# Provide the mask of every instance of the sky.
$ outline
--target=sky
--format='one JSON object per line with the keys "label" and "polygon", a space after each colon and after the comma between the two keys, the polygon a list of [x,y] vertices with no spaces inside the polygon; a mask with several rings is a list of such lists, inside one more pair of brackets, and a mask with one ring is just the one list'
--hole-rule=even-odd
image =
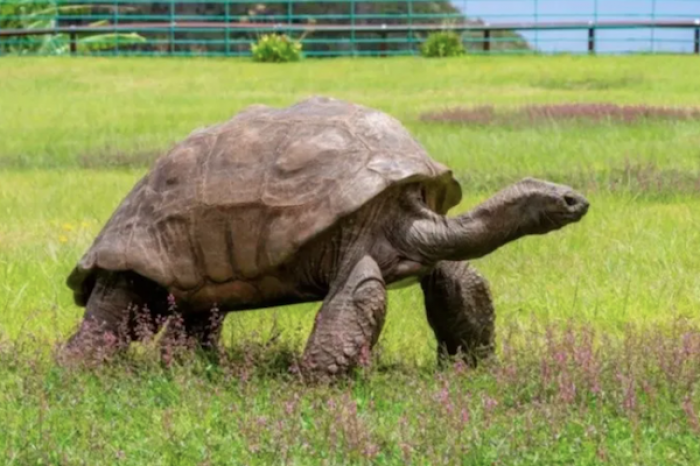
{"label": "sky", "polygon": [[[491,23],[526,21],[573,21],[637,19],[700,19],[700,0],[454,0],[453,3],[472,18],[477,17]],[[638,30],[600,30],[596,32],[596,49],[601,52],[620,53],[640,51],[689,52],[693,50],[694,33],[692,29],[683,30],[673,29],[640,29]],[[585,52],[587,48],[587,30],[578,31],[557,31],[519,32],[536,48],[548,52]]]}

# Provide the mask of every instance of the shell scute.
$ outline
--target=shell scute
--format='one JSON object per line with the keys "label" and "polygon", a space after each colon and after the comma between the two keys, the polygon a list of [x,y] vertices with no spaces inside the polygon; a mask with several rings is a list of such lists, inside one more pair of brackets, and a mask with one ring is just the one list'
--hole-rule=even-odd
{"label": "shell scute", "polygon": [[330,125],[312,124],[307,126],[301,126],[287,136],[286,140],[279,148],[277,158],[266,174],[264,195],[262,201],[269,206],[300,206],[309,204],[310,209],[325,196],[330,194],[341,184],[358,173],[363,167],[370,154],[345,125]]}
{"label": "shell scute", "polygon": [[202,166],[202,174],[201,178],[202,190],[201,203],[210,206],[226,206],[259,202],[263,191],[262,179],[274,160],[277,147],[286,136],[285,125],[272,125],[266,120],[252,119],[254,120],[242,120],[242,124],[229,123],[217,137],[216,142],[206,155],[200,155]]}

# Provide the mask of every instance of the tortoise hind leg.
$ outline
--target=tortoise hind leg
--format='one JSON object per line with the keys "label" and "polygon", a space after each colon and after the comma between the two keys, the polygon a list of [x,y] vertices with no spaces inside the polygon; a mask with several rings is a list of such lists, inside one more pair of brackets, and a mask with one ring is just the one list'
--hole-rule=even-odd
{"label": "tortoise hind leg", "polygon": [[148,309],[147,303],[153,302],[158,290],[144,279],[129,273],[100,271],[86,305],[83,319],[76,333],[70,337],[63,351],[64,355],[86,356],[97,353],[104,357],[126,349],[131,341],[141,339],[138,326],[151,326],[150,333],[158,332],[158,324],[155,319],[155,313],[143,312]]}
{"label": "tortoise hind leg", "polygon": [[163,350],[169,345],[186,344],[194,344],[206,352],[210,353],[216,350],[218,346],[218,342],[221,334],[224,314],[211,310],[204,312],[195,312],[191,311],[171,316],[168,322],[160,343]]}
{"label": "tortoise hind leg", "polygon": [[466,363],[473,367],[481,360],[492,358],[495,349],[494,338],[494,325],[495,313],[491,295],[487,281],[466,262],[457,262],[443,261],[438,263],[434,270],[421,280],[427,317],[438,343],[438,361],[441,365],[449,358],[461,353]]}
{"label": "tortoise hind leg", "polygon": [[302,358],[301,370],[313,379],[323,378],[346,372],[361,362],[362,358],[369,356],[369,352],[376,343],[384,323],[386,308],[386,289],[379,266],[370,256],[365,256],[351,268],[341,272],[332,286],[316,318],[313,329]]}

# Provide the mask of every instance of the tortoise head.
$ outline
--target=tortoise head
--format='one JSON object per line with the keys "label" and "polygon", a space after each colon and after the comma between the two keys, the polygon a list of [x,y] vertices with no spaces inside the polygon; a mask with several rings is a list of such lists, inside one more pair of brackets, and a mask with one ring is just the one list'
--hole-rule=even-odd
{"label": "tortoise head", "polygon": [[590,204],[585,197],[568,186],[533,178],[526,178],[507,188],[493,198],[494,203],[513,204],[521,214],[514,213],[515,217],[519,219],[519,229],[524,234],[544,234],[561,228],[569,224],[577,222],[587,214]]}

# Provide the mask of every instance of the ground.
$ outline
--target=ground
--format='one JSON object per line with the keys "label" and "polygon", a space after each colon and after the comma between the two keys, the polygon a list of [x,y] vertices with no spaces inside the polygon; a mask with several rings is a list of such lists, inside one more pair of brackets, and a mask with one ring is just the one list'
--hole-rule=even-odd
{"label": "ground", "polygon": [[[635,105],[698,106],[700,63],[693,56],[563,57],[473,57],[437,60],[415,58],[307,61],[282,65],[255,65],[243,60],[195,59],[1,59],[0,64],[0,278],[0,457],[7,464],[341,464],[602,464],[696,464],[700,459],[700,365],[700,261],[700,166],[698,120],[653,119],[630,123],[611,121],[558,121],[456,125],[421,122],[420,115],[453,106],[492,105],[503,112],[520,105],[598,102]],[[464,188],[464,201],[453,213],[467,209],[506,184],[528,175],[570,183],[588,196],[592,207],[584,221],[548,236],[525,238],[473,263],[490,281],[497,308],[499,364],[468,372],[460,366],[438,372],[434,366],[435,342],[425,319],[419,287],[391,292],[387,321],[373,365],[338,386],[309,388],[287,370],[304,345],[318,304],[242,313],[228,317],[224,333],[225,353],[219,363],[199,358],[164,367],[139,347],[124,360],[99,369],[59,368],[47,353],[73,329],[81,315],[64,283],[69,271],[116,206],[156,155],[197,127],[224,120],[251,103],[286,105],[312,94],[325,94],[377,107],[400,118],[436,159],[453,167]]]}

